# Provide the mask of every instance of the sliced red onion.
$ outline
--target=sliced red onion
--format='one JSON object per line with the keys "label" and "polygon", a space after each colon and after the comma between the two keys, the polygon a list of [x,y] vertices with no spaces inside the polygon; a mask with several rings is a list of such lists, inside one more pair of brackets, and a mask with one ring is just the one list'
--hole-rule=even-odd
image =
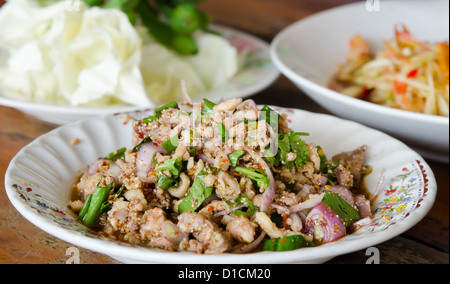
{"label": "sliced red onion", "polygon": [[292,220],[292,224],[290,226],[292,231],[299,232],[301,232],[303,228],[303,223],[300,217],[297,213],[292,213],[287,217],[290,218]]}
{"label": "sliced red onion", "polygon": [[259,237],[249,244],[232,251],[232,253],[237,254],[242,254],[249,253],[257,249],[259,246],[263,241],[266,235],[266,233],[264,232],[262,232]]}
{"label": "sliced red onion", "polygon": [[270,205],[272,206],[270,207],[272,207],[288,215],[291,213],[290,209],[288,207],[280,205],[274,203]]}
{"label": "sliced red onion", "polygon": [[260,211],[264,212],[265,211],[270,207],[273,202],[275,195],[275,179],[271,170],[267,163],[264,160],[264,159],[248,146],[244,146],[244,148],[252,157],[256,162],[262,165],[266,174],[269,178],[269,185],[265,190],[263,194],[263,202],[260,208]]}
{"label": "sliced red onion", "polygon": [[321,194],[310,194],[308,199],[307,200],[296,205],[290,207],[291,212],[295,213],[300,212],[304,210],[310,209],[321,203],[323,199],[325,194],[323,193]]}
{"label": "sliced red onion", "polygon": [[165,154],[167,152],[166,151],[163,147],[156,144],[152,142],[148,143],[147,143],[140,145],[136,160],[137,175],[142,178],[143,178],[147,177],[150,172],[154,169],[153,159],[154,157],[157,153],[161,153]]}
{"label": "sliced red onion", "polygon": [[304,229],[304,233],[314,235],[314,238],[318,240],[323,243],[326,243],[334,241],[346,235],[346,228],[340,218],[330,207],[323,203],[320,203],[311,210],[307,216]]}
{"label": "sliced red onion", "polygon": [[198,157],[199,159],[203,160],[203,161],[211,166],[214,166],[215,162],[215,159],[207,157],[207,156],[203,154],[199,154]]}
{"label": "sliced red onion", "polygon": [[113,177],[116,181],[118,181],[120,177],[121,173],[121,169],[117,164],[113,164],[109,166],[108,170],[105,171],[105,175],[106,174]]}
{"label": "sliced red onion", "polygon": [[101,159],[93,162],[89,167],[87,171],[87,175],[88,174],[92,175],[100,171],[100,169],[104,162],[102,159]]}
{"label": "sliced red onion", "polygon": [[188,238],[188,234],[183,232],[172,222],[168,220],[162,223],[161,228],[161,234],[166,237],[174,244],[178,246],[183,240]]}
{"label": "sliced red onion", "polygon": [[188,94],[185,81],[183,80],[182,79],[181,84],[182,98],[184,102],[185,103],[193,104],[192,100]]}

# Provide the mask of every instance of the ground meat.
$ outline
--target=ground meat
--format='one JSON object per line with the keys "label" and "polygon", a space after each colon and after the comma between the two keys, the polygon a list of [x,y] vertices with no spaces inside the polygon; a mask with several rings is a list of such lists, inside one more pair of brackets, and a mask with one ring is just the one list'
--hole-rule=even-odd
{"label": "ground meat", "polygon": [[185,212],[178,216],[178,226],[183,232],[193,234],[193,235],[197,241],[205,245],[203,253],[208,254],[214,254],[226,252],[231,246],[229,238],[220,228],[206,217],[198,213],[192,212]]}

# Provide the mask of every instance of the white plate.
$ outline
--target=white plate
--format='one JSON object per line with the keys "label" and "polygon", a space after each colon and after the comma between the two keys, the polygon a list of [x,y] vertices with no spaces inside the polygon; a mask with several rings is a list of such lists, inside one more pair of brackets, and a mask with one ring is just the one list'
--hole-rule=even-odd
{"label": "white plate", "polygon": [[[69,188],[84,167],[97,159],[121,147],[131,147],[131,125],[124,125],[120,115],[108,115],[80,121],[57,129],[40,137],[21,150],[11,162],[5,175],[5,189],[10,200],[16,209],[29,221],[48,233],[77,246],[108,255],[125,263],[226,263],[231,264],[282,263],[321,263],[339,255],[356,251],[373,246],[390,239],[408,230],[423,218],[431,208],[435,200],[437,189],[435,178],[430,168],[421,156],[397,140],[385,134],[353,122],[326,115],[312,113],[299,110],[274,108],[278,111],[287,113],[293,130],[311,132],[308,141],[320,144],[329,157],[340,152],[352,150],[364,144],[368,146],[367,156],[365,163],[373,167],[373,172],[364,180],[372,193],[378,184],[383,168],[386,176],[381,193],[374,203],[375,213],[373,226],[369,226],[336,242],[313,248],[307,248],[286,252],[263,252],[241,255],[230,254],[214,255],[199,255],[191,253],[169,252],[155,249],[134,247],[129,245],[103,239],[86,227],[76,221],[76,217],[67,207],[69,199]],[[71,145],[70,140],[75,137],[80,139],[80,145]],[[134,117],[142,117],[146,113],[134,112]]]}
{"label": "white plate", "polygon": [[271,45],[271,56],[274,63],[281,72],[292,81],[312,99],[331,112],[344,118],[360,122],[371,127],[382,130],[406,142],[417,149],[425,156],[440,161],[449,163],[449,118],[416,113],[385,107],[343,95],[331,90],[326,87],[337,70],[337,66],[345,61],[348,51],[348,42],[356,34],[361,34],[377,50],[382,49],[382,41],[393,38],[395,24],[402,23],[418,38],[425,41],[441,41],[448,40],[449,34],[449,2],[445,0],[431,1],[380,1],[381,11],[367,11],[365,1],[343,6],[316,14],[291,25],[282,31],[274,40]]}
{"label": "white plate", "polygon": [[[243,68],[227,84],[203,94],[196,95],[197,97],[206,98],[212,101],[217,102],[223,99],[228,99],[238,97],[244,98],[255,94],[271,85],[279,76],[279,71],[271,62],[269,51],[269,44],[258,38],[246,33],[230,28],[217,25],[211,26],[225,37],[241,48],[246,47],[248,51]],[[7,98],[2,95],[2,90],[0,90],[0,105],[11,107],[36,117],[44,121],[60,125],[66,124],[77,120],[102,114],[134,110],[138,107],[122,106],[117,106],[101,108],[95,108],[63,106],[20,101]]]}

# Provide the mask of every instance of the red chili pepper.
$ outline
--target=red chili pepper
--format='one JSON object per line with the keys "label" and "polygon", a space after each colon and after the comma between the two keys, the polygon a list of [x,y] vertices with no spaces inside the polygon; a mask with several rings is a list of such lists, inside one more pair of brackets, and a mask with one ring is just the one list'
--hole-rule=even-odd
{"label": "red chili pepper", "polygon": [[417,75],[419,70],[417,69],[416,69],[412,70],[412,71],[408,73],[407,77],[410,78],[415,78]]}

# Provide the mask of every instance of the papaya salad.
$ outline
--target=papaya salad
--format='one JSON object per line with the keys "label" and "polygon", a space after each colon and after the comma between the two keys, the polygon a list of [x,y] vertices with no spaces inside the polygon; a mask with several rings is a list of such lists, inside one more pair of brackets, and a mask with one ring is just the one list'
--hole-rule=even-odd
{"label": "papaya salad", "polygon": [[341,65],[330,87],[335,90],[346,95],[379,104],[385,106],[414,112],[449,117],[449,42],[430,43],[421,41],[415,38],[405,26],[395,26],[395,37],[391,40],[384,42],[384,49],[374,55],[368,42],[360,34],[353,37],[350,42],[350,50],[346,62]]}
{"label": "papaya salad", "polygon": [[296,132],[289,128],[286,114],[279,113],[267,106],[260,108],[251,100],[233,99],[216,104],[206,99],[199,103],[193,103],[186,94],[184,103],[174,102],[161,107],[145,119],[131,119],[133,148],[120,148],[105,157],[99,158],[87,167],[73,186],[69,208],[76,213],[80,222],[108,239],[135,245],[171,251],[181,251],[201,254],[246,253],[261,251],[285,251],[314,246],[339,240],[370,221],[372,217],[370,196],[364,189],[364,176],[370,172],[370,168],[364,164],[365,146],[327,158],[321,146],[304,140],[310,133]]}

